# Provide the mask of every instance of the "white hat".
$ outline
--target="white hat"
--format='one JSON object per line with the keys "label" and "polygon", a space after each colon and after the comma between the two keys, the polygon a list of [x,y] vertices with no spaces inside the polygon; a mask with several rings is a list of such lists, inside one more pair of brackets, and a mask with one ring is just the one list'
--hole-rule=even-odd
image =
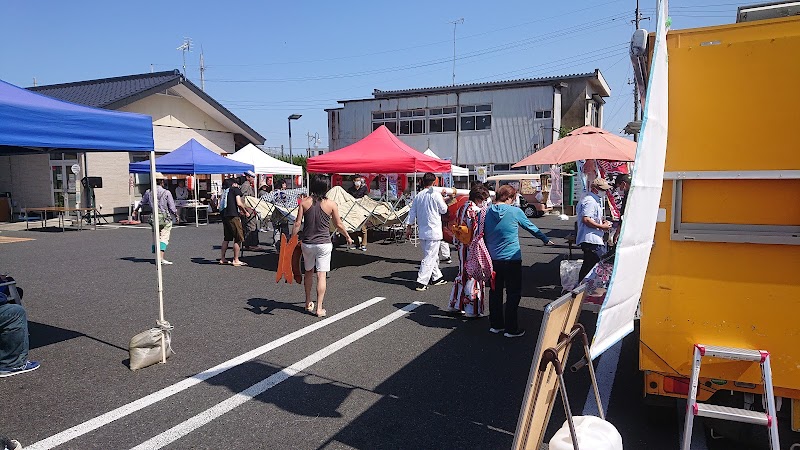
{"label": "white hat", "polygon": [[160,172],[155,172],[154,175],[156,180],[165,179],[167,178]]}
{"label": "white hat", "polygon": [[245,171],[244,173],[246,176],[255,177],[256,175],[253,171],[247,170],[249,171]]}

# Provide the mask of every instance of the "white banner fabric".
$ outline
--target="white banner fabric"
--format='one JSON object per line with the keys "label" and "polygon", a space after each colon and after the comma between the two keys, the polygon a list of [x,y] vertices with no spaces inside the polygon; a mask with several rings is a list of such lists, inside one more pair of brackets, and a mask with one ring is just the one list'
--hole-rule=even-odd
{"label": "white banner fabric", "polygon": [[647,90],[641,134],[637,149],[632,181],[616,252],[613,273],[605,299],[598,316],[597,326],[591,348],[591,355],[594,359],[633,330],[633,323],[643,286],[653,241],[663,182],[668,126],[668,59],[666,43],[668,0],[659,0],[657,10],[657,26],[653,59]]}

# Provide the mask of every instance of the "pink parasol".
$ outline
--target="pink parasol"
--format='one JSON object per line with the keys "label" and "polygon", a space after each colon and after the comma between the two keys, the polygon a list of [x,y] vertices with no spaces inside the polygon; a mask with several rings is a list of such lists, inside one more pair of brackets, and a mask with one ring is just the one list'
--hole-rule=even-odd
{"label": "pink parasol", "polygon": [[572,131],[563,138],[513,165],[514,168],[542,164],[561,164],[581,160],[598,159],[620,161],[633,161],[636,153],[636,142],[621,137],[599,128],[591,126],[585,126]]}

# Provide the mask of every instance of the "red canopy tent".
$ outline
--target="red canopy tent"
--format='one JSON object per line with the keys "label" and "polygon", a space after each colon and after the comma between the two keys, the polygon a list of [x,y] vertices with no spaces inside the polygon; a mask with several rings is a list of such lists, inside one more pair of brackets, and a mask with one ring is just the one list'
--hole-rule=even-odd
{"label": "red canopy tent", "polygon": [[363,139],[344,148],[307,159],[307,171],[311,173],[409,173],[428,172],[439,173],[451,171],[451,165],[449,161],[437,159],[423,154],[402,142],[390,131],[383,125]]}

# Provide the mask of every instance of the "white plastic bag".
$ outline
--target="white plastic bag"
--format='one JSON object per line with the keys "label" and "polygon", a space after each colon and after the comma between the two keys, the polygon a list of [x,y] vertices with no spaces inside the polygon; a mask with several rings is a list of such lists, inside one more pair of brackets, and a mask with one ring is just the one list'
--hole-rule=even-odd
{"label": "white plastic bag", "polygon": [[578,285],[580,269],[583,263],[582,258],[577,260],[564,260],[560,262],[560,276],[562,288],[562,292],[570,291]]}
{"label": "white plastic bag", "polygon": [[[617,430],[611,423],[594,416],[574,416],[573,421],[580,450],[586,449],[589,450],[623,450],[623,445],[621,436]],[[569,428],[568,423],[565,421],[561,428],[557,431],[549,443],[549,450],[574,450]]]}

